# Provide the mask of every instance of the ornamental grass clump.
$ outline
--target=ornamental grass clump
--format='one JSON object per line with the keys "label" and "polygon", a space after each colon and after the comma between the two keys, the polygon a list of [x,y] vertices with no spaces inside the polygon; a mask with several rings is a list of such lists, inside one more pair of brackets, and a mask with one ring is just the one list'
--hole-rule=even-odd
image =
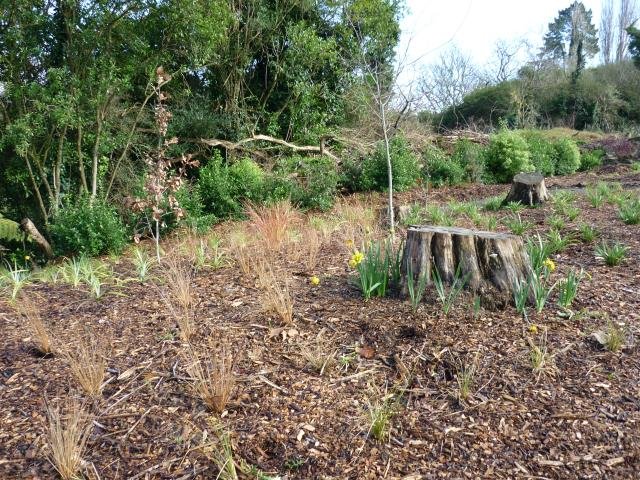
{"label": "ornamental grass clump", "polygon": [[48,327],[42,318],[39,307],[30,297],[22,294],[15,306],[18,313],[26,322],[32,334],[36,350],[42,355],[51,355],[53,352],[52,342]]}
{"label": "ornamental grass clump", "polygon": [[209,410],[219,414],[223,413],[234,389],[236,380],[233,370],[233,353],[222,343],[218,345],[210,338],[205,349],[198,351],[190,345],[185,356],[187,364],[186,368],[192,381],[190,385],[192,392],[202,400]]}
{"label": "ornamental grass clump", "polygon": [[91,416],[75,401],[67,407],[64,413],[61,408],[47,406],[48,427],[47,434],[48,459],[63,480],[81,479],[78,475],[82,464],[82,457],[85,453],[87,441],[92,427]]}

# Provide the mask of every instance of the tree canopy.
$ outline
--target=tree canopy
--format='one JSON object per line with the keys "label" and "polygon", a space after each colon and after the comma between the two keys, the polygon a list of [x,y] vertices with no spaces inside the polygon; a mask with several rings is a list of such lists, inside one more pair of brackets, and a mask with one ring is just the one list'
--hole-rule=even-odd
{"label": "tree canopy", "polygon": [[568,70],[575,70],[580,64],[584,64],[586,59],[593,57],[599,50],[597,32],[596,28],[592,22],[592,11],[586,9],[583,3],[576,1],[566,8],[559,11],[558,15],[553,22],[549,24],[547,33],[544,39],[543,55],[557,61]]}

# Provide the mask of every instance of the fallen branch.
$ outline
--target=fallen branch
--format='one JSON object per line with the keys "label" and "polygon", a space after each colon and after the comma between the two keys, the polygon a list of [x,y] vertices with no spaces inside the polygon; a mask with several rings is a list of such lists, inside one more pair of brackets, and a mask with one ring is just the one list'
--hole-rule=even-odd
{"label": "fallen branch", "polygon": [[322,138],[320,142],[320,146],[299,146],[281,139],[265,135],[256,135],[234,142],[217,139],[200,139],[199,142],[212,147],[220,146],[228,150],[237,150],[254,151],[245,147],[246,144],[259,141],[263,141],[280,145],[297,152],[310,152],[328,156],[339,163],[340,159],[328,150],[325,145],[325,138]]}

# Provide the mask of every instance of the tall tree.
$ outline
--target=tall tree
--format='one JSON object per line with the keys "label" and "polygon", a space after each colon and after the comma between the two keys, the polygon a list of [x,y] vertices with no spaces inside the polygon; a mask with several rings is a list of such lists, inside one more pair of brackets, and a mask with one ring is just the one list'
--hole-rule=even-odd
{"label": "tall tree", "polygon": [[632,26],[626,30],[630,37],[629,47],[629,51],[633,59],[636,66],[640,69],[640,29]]}
{"label": "tall tree", "polygon": [[548,31],[544,38],[544,45],[542,54],[549,57],[558,62],[568,71],[575,71],[577,66],[597,54],[599,50],[598,43],[597,30],[592,22],[592,11],[586,9],[583,3],[576,1],[566,8],[559,11],[558,15],[553,22],[549,24]]}
{"label": "tall tree", "polygon": [[628,50],[630,38],[628,34],[627,29],[632,26],[637,19],[638,13],[638,4],[636,0],[620,0],[620,6],[618,14],[618,22],[617,29],[618,35],[616,53],[616,61],[620,62],[624,60],[628,53]]}
{"label": "tall tree", "polygon": [[604,63],[608,64],[612,62],[614,57],[614,45],[616,33],[615,30],[616,26],[614,20],[614,0],[603,0],[602,4],[600,28],[599,32],[601,56]]}

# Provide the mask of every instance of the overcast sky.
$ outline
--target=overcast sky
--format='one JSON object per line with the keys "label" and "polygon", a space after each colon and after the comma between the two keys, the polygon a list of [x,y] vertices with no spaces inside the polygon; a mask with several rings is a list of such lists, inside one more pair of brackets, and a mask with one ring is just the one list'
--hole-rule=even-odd
{"label": "overcast sky", "polygon": [[[538,48],[541,44],[542,38],[547,30],[548,24],[556,17],[559,10],[568,7],[574,0],[406,0],[408,11],[402,21],[402,40],[398,51],[400,57],[407,57],[406,64],[410,65],[402,74],[402,83],[408,83],[419,74],[421,66],[436,61],[441,53],[454,44],[462,51],[470,55],[476,64],[481,65],[489,60],[496,41],[503,39],[509,41],[525,38]],[[592,10],[594,25],[599,28],[601,0],[582,0],[586,7]]]}

